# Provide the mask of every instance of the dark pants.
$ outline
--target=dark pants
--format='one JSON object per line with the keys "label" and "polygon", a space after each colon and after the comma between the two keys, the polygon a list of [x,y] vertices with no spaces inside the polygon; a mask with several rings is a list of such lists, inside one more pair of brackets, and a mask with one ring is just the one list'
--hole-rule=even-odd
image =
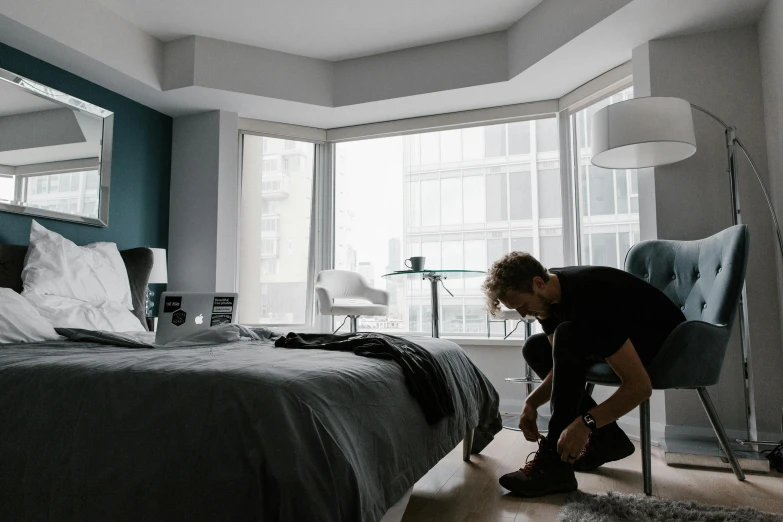
{"label": "dark pants", "polygon": [[585,394],[586,380],[586,371],[591,365],[605,360],[596,354],[596,343],[601,342],[595,331],[582,332],[577,324],[572,322],[560,323],[555,332],[553,348],[545,334],[532,335],[524,344],[523,355],[526,362],[541,379],[545,378],[554,367],[551,401],[551,415],[547,439],[556,444],[564,429],[579,416],[596,406],[596,402],[589,395]]}

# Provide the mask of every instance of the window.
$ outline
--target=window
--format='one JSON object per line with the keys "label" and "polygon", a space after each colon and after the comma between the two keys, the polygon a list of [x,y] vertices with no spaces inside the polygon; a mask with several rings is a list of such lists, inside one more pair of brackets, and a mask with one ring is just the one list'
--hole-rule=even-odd
{"label": "window", "polygon": [[485,157],[488,158],[504,156],[506,155],[506,125],[494,125],[492,126],[484,127],[485,139]]}
{"label": "window", "polygon": [[[311,207],[313,194],[314,144],[252,135],[243,135],[242,179],[241,184],[239,269],[240,321],[249,324],[305,324],[310,320],[307,308],[309,281],[311,217]],[[293,153],[285,153],[281,160],[280,153],[284,151],[297,150]],[[278,169],[282,160],[283,171]]]}
{"label": "window", "polygon": [[535,121],[536,131],[536,148],[538,152],[555,152],[559,150],[559,137],[557,129],[557,121],[553,118],[540,120]]}
{"label": "window", "polygon": [[590,105],[572,115],[570,119],[571,125],[575,127],[576,145],[574,152],[577,156],[574,163],[579,166],[577,176],[580,207],[580,216],[581,264],[601,265],[623,268],[625,254],[639,238],[638,187],[636,170],[613,170],[596,167],[590,163],[591,154],[590,129],[593,115],[602,108],[613,103],[633,98],[633,87],[629,88]]}
{"label": "window", "polygon": [[505,174],[498,173],[494,174],[488,174],[486,177],[486,199],[487,221],[504,221],[508,220],[507,191],[507,178]]}
{"label": "window", "polygon": [[512,220],[531,220],[533,213],[532,205],[533,197],[530,171],[511,171],[509,175],[511,205],[510,212],[510,216]]}
{"label": "window", "polygon": [[262,166],[262,170],[266,172],[273,171],[277,170],[278,160],[276,159],[265,159],[267,160],[263,160]]}
{"label": "window", "polygon": [[0,176],[0,200],[5,202],[9,202],[15,199],[15,194],[14,196],[15,189],[15,181],[13,177]]}
{"label": "window", "polygon": [[[391,293],[388,318],[359,318],[359,328],[431,333],[430,283],[415,277],[382,277],[389,272],[400,269],[404,259],[416,255],[425,256],[425,268],[486,270],[491,264],[511,250],[524,250],[561,267],[563,254],[558,139],[555,118],[549,119],[336,143],[335,220],[335,269],[360,271],[376,286]],[[487,335],[485,304],[480,288],[484,277],[462,278],[454,275],[443,282],[453,295],[440,291],[442,332],[455,335]]]}
{"label": "window", "polygon": [[508,125],[508,131],[509,155],[525,154],[529,154],[531,149],[530,138],[530,122],[517,122]]}
{"label": "window", "polygon": [[[98,170],[85,171],[39,175],[33,175],[26,177],[26,182],[21,190],[24,204],[33,207],[57,211],[94,218],[98,218],[99,183],[100,175]],[[21,177],[16,178],[21,181]]]}

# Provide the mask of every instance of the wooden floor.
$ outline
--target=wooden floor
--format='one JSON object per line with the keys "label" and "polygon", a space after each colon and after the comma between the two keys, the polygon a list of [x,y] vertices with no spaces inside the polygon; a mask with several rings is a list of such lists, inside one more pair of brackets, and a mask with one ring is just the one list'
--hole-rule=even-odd
{"label": "wooden floor", "polygon": [[[536,445],[525,441],[520,432],[502,430],[491,444],[479,455],[472,455],[470,464],[462,461],[461,445],[449,454],[415,485],[403,522],[502,522],[555,521],[563,501],[563,495],[524,500],[510,495],[498,483],[499,476],[522,467],[528,454],[536,449]],[[771,475],[748,474],[746,482],[739,482],[731,472],[685,469],[666,466],[660,449],[653,447],[653,493],[656,497],[680,500],[691,500],[734,507],[748,505],[764,511],[783,513],[783,474],[775,473]],[[629,458],[607,465],[592,473],[577,473],[580,490],[593,493],[611,492],[642,493],[641,458],[637,442],[637,451]]]}

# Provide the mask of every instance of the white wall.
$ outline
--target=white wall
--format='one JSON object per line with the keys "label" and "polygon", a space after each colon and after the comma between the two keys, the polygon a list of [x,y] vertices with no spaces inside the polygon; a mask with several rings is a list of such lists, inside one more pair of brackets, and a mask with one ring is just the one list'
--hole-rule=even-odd
{"label": "white wall", "polygon": [[[769,190],[777,216],[783,217],[783,0],[771,0],[762,16],[758,26],[763,98],[766,130],[766,141],[768,156]],[[778,271],[777,288],[779,299],[783,303],[783,258],[775,253]],[[783,326],[783,309],[780,322]]]}
{"label": "white wall", "polygon": [[169,289],[175,291],[233,291],[236,274],[236,247],[238,195],[238,171],[237,167],[238,119],[236,113],[214,111],[174,119],[172,142],[172,164],[170,198],[169,243]]}
{"label": "white wall", "polygon": [[[634,54],[634,61],[648,61],[650,95],[680,97],[707,108],[738,128],[738,134],[760,165],[767,165],[766,142],[758,38],[754,26],[648,42],[648,51],[640,47]],[[783,367],[778,296],[770,282],[776,280],[775,251],[770,218],[763,197],[747,164],[741,160],[739,173],[743,220],[751,230],[751,247],[747,281],[755,397],[759,432],[776,433],[779,429],[782,397],[777,386]],[[698,151],[692,158],[676,164],[654,169],[654,189],[657,236],[662,239],[692,240],[709,236],[731,225],[731,211],[723,129],[701,113],[693,112]],[[741,434],[745,428],[743,391],[737,321],[728,350],[720,382],[709,390],[726,428]],[[694,391],[667,390],[666,395],[666,413],[667,431],[683,433],[709,427],[708,420]]]}

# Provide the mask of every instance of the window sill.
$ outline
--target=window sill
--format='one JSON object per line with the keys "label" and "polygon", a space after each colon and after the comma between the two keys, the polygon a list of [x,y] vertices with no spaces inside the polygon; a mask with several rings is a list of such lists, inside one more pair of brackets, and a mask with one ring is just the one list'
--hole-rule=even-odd
{"label": "window sill", "polygon": [[488,346],[517,348],[521,348],[524,343],[524,339],[514,338],[507,339],[495,338],[479,338],[457,337],[442,337],[442,339],[454,342],[455,343],[462,347],[469,346]]}

